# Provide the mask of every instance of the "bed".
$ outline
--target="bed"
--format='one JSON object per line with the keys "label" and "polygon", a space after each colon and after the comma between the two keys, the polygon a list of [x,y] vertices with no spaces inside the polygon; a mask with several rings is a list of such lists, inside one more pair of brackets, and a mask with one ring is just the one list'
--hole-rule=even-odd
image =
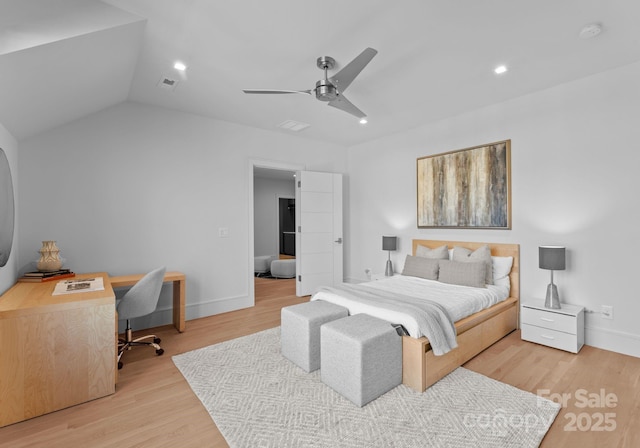
{"label": "bed", "polygon": [[[385,287],[391,293],[391,288],[406,288],[414,296],[418,295],[419,288],[430,287],[429,282],[434,289],[443,289],[436,293],[451,298],[451,303],[464,293],[447,289],[449,285],[430,280],[425,280],[404,276],[381,281],[363,286],[367,291],[378,290],[369,297],[366,291],[361,291],[364,297],[356,298],[358,291],[338,291],[334,289],[318,292],[311,300],[329,300],[349,308],[351,314],[365,313],[402,324],[412,336],[403,336],[403,383],[417,391],[421,392],[467,361],[517,328],[518,324],[519,298],[519,245],[512,244],[427,240],[413,240],[412,255],[425,250],[419,246],[434,250],[445,245],[449,248],[461,247],[474,251],[488,245],[492,257],[511,257],[512,261],[510,272],[503,282],[507,286],[502,289],[498,286],[488,286],[484,292],[479,288],[469,288],[481,293],[479,300],[484,301],[482,306],[477,304],[472,306],[481,311],[468,311],[452,312],[449,307],[449,316],[467,316],[454,321],[453,345],[457,343],[457,347],[443,351],[440,345],[443,336],[436,331],[431,341],[415,328],[411,319],[403,319],[393,315],[393,306],[388,298],[382,298],[383,302],[373,305],[367,300],[376,298],[373,294],[383,296]],[[453,285],[452,289],[464,290],[466,288]]]}

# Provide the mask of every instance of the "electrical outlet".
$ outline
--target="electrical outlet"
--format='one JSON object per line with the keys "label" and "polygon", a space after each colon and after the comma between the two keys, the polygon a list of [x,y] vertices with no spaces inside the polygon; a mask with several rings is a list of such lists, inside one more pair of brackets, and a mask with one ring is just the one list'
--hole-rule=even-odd
{"label": "electrical outlet", "polygon": [[219,228],[218,231],[219,229],[218,233],[220,238],[228,238],[229,236],[229,229],[227,228]]}
{"label": "electrical outlet", "polygon": [[613,319],[613,306],[609,306],[603,305],[601,307],[601,312],[604,319]]}

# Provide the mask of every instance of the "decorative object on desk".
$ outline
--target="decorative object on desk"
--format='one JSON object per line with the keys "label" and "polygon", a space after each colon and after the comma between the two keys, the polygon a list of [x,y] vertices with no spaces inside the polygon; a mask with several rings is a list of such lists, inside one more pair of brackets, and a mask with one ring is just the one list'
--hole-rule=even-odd
{"label": "decorative object on desk", "polygon": [[560,309],[561,307],[558,293],[556,285],[553,282],[553,270],[565,270],[565,247],[561,246],[539,246],[539,268],[551,271],[550,283],[547,287],[546,297],[544,307],[552,309]]}
{"label": "decorative object on desk", "polygon": [[385,271],[385,276],[393,276],[393,268],[392,263],[390,257],[390,252],[397,249],[397,236],[383,236],[382,245],[382,249],[388,251],[388,258]]}
{"label": "decorative object on desk", "polygon": [[5,266],[9,258],[11,252],[14,233],[15,215],[13,186],[10,167],[6,156],[2,148],[0,148],[0,267]]}
{"label": "decorative object on desk", "polygon": [[421,158],[417,158],[417,228],[470,228],[511,229],[511,185],[510,162],[510,140],[498,142]]}
{"label": "decorative object on desk", "polygon": [[55,271],[59,270],[62,266],[62,261],[59,255],[60,251],[56,244],[56,241],[42,241],[42,247],[39,252],[41,256],[37,263],[37,269],[40,271]]}

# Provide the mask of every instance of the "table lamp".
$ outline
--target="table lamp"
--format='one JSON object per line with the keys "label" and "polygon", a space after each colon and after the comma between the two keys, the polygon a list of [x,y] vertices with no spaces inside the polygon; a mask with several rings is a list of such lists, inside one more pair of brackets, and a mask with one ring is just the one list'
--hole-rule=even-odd
{"label": "table lamp", "polygon": [[556,285],[553,282],[553,270],[565,270],[565,247],[559,246],[539,246],[539,268],[549,270],[551,271],[551,281],[547,288],[546,297],[544,307],[552,309],[560,309],[561,307]]}
{"label": "table lamp", "polygon": [[385,276],[393,276],[393,268],[392,263],[390,257],[390,252],[396,250],[397,246],[397,236],[383,236],[382,245],[382,249],[388,251],[388,258],[385,271]]}

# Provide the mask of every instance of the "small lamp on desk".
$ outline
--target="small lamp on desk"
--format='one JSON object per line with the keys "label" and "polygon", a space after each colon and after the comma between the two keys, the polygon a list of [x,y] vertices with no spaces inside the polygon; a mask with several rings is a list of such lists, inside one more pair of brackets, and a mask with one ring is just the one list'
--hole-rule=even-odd
{"label": "small lamp on desk", "polygon": [[549,270],[551,271],[551,281],[547,288],[546,297],[544,307],[552,309],[560,309],[561,307],[557,288],[553,281],[553,270],[564,270],[566,257],[565,256],[566,247],[558,246],[539,246],[539,268]]}
{"label": "small lamp on desk", "polygon": [[393,276],[393,268],[392,263],[390,257],[390,252],[396,250],[397,246],[397,236],[383,236],[382,249],[388,251],[388,258],[385,271],[385,276],[390,277],[388,276]]}

